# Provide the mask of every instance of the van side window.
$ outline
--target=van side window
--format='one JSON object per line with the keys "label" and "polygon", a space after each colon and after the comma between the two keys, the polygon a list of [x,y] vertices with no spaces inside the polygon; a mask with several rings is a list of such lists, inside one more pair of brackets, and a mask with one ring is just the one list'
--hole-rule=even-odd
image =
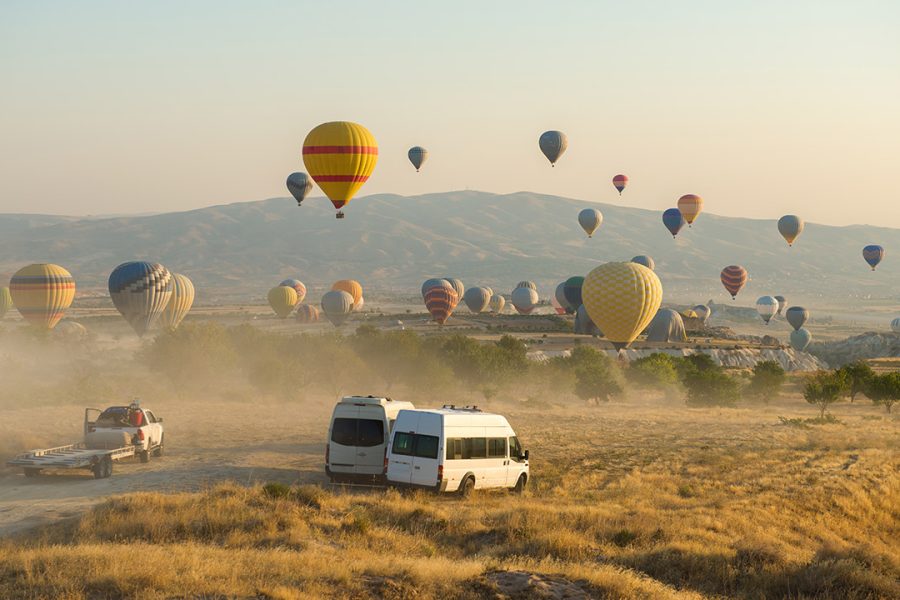
{"label": "van side window", "polygon": [[463,459],[463,440],[460,438],[448,438],[446,441],[446,460],[456,460]]}
{"label": "van side window", "polygon": [[487,449],[486,438],[466,438],[466,442],[469,447],[468,450],[468,458],[476,459],[481,458],[487,458]]}
{"label": "van side window", "polygon": [[510,457],[514,460],[519,461],[519,458],[522,454],[522,450],[521,446],[517,437],[509,437],[509,443]]}
{"label": "van side window", "polygon": [[424,458],[437,459],[438,457],[439,438],[435,436],[419,434],[415,436],[415,456]]}
{"label": "van side window", "polygon": [[409,456],[413,455],[413,445],[414,439],[413,434],[402,432],[396,432],[394,436],[391,452],[394,454]]}
{"label": "van side window", "polygon": [[507,454],[507,438],[488,438],[488,458],[506,458]]}

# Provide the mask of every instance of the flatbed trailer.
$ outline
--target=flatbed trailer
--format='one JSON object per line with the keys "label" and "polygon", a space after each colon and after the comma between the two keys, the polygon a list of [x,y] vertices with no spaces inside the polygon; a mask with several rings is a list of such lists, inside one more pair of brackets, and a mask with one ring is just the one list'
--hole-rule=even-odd
{"label": "flatbed trailer", "polygon": [[8,466],[22,467],[26,477],[35,477],[44,469],[82,469],[91,470],[97,479],[107,478],[112,475],[114,461],[135,456],[139,447],[132,445],[111,449],[89,449],[83,442],[52,448],[35,450],[20,454],[7,462]]}

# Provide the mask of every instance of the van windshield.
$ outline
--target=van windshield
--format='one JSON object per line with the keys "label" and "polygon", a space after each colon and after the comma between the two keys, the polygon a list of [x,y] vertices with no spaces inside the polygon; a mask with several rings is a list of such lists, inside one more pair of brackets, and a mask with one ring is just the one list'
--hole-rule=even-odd
{"label": "van windshield", "polygon": [[383,421],[372,419],[337,418],[333,421],[331,441],[339,445],[347,446],[366,447],[378,446],[384,443],[384,425]]}

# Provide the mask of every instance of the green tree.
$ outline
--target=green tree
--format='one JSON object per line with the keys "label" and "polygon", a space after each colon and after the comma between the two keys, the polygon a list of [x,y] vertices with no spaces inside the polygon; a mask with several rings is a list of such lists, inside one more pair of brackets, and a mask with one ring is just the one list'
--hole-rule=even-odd
{"label": "green tree", "polygon": [[843,373],[839,371],[820,371],[807,378],[804,389],[804,397],[808,403],[816,405],[820,408],[820,419],[824,418],[827,407],[832,404],[838,401],[842,395],[846,393],[847,385],[846,379]]}
{"label": "green tree", "polygon": [[889,415],[892,411],[892,406],[900,400],[900,371],[878,375],[873,374],[869,381],[865,393],[876,405],[884,405]]}
{"label": "green tree", "polygon": [[639,358],[631,362],[625,374],[629,381],[638,385],[657,387],[673,386],[679,382],[679,375],[675,360],[672,356],[662,353],[654,353],[648,356]]}
{"label": "green tree", "polygon": [[845,376],[847,387],[846,391],[852,404],[858,393],[866,393],[869,383],[875,374],[871,367],[864,361],[857,361],[843,366],[840,370]]}
{"label": "green tree", "polygon": [[762,361],[753,366],[751,379],[746,391],[749,395],[762,400],[767,404],[771,398],[778,396],[786,379],[786,375],[785,371],[777,361]]}
{"label": "green tree", "polygon": [[575,392],[578,397],[584,400],[602,400],[607,401],[613,396],[623,393],[622,375],[611,359],[605,354],[590,346],[582,345],[574,348],[568,359],[568,365],[575,374]]}
{"label": "green tree", "polygon": [[683,382],[687,391],[687,405],[692,406],[731,406],[735,404],[739,396],[740,385],[737,380],[727,374],[719,367],[688,371],[684,377]]}

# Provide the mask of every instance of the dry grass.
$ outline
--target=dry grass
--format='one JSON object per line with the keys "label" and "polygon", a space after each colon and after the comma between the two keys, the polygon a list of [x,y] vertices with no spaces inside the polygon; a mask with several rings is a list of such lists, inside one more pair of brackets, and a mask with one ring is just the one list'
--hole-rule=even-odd
{"label": "dry grass", "polygon": [[348,492],[305,483],[288,488],[218,484],[196,493],[138,493],[111,499],[81,517],[0,546],[0,598],[241,597],[246,598],[466,598],[571,594],[574,588],[587,597],[634,598],[900,598],[900,462],[897,443],[898,421],[871,407],[835,406],[840,422],[799,428],[781,424],[777,417],[811,416],[811,409],[796,398],[766,407],[703,410],[630,401],[583,410],[504,408],[533,453],[533,490],[523,498],[501,494],[478,494],[470,502],[422,493]]}

